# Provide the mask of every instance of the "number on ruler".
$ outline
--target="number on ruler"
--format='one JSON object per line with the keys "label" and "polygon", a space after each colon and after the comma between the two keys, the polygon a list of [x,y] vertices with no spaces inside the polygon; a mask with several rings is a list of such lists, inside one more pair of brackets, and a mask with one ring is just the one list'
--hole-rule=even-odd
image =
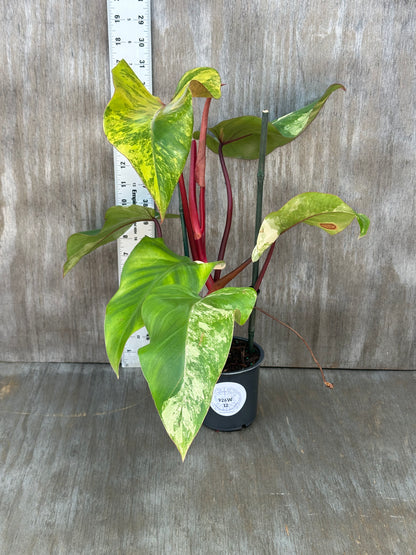
{"label": "number on ruler", "polygon": [[[117,65],[121,59],[125,59],[151,93],[152,76],[151,41],[150,0],[107,0],[109,41],[110,70]],[[128,161],[119,152],[115,151],[114,158],[116,201],[118,205],[127,206],[134,204],[153,207],[153,200]],[[118,252],[119,256],[118,267],[120,276],[123,265],[133,249],[145,235],[154,236],[153,224],[146,222],[139,222],[130,228],[118,241]],[[149,337],[144,329],[135,333],[127,342],[122,359],[122,366],[139,366],[137,354],[138,348],[148,343]]]}

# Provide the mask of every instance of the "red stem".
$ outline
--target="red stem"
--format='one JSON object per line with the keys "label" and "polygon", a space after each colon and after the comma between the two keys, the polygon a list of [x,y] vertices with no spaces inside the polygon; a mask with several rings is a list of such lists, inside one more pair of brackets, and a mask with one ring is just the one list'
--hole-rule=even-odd
{"label": "red stem", "polygon": [[199,142],[197,158],[196,163],[196,181],[202,189],[205,187],[205,178],[206,156],[206,138],[208,126],[208,118],[210,105],[212,98],[207,98],[204,106],[201,123]]}
{"label": "red stem", "polygon": [[196,182],[195,175],[196,153],[196,141],[192,139],[191,150],[190,164],[189,187],[189,203],[190,215],[193,233],[194,237],[196,240],[200,239],[202,235],[202,231],[200,226],[198,214],[198,208],[196,198]]}
{"label": "red stem", "polygon": [[162,229],[159,221],[157,218],[153,218],[153,221],[155,225],[156,237],[160,238],[164,235],[162,233]]}
{"label": "red stem", "polygon": [[202,250],[205,257],[206,259],[206,246],[205,223],[205,186],[203,189],[201,186],[200,190],[199,203],[200,220],[200,224],[202,231],[202,235],[200,241]]}
{"label": "red stem", "polygon": [[194,260],[197,260],[206,263],[207,261],[207,257],[206,257],[204,241],[203,242],[202,238],[195,241],[196,249],[196,257],[194,257]]}
{"label": "red stem", "polygon": [[200,229],[201,227],[203,237],[205,237],[205,187],[200,187],[199,198],[199,217]]}
{"label": "red stem", "polygon": [[271,259],[273,254],[276,243],[276,240],[271,246],[268,251],[267,256],[262,268],[254,285],[254,289],[258,292],[263,279]]}
{"label": "red stem", "polygon": [[215,281],[213,286],[210,292],[224,288],[231,281],[248,266],[252,263],[251,257],[250,257],[237,267],[226,275],[219,279]]}
{"label": "red stem", "polygon": [[201,239],[196,240],[194,236],[192,223],[191,222],[191,216],[188,203],[185,184],[184,179],[182,174],[179,180],[179,188],[181,196],[185,225],[187,232],[192,256],[193,260],[199,260],[203,262],[207,262],[206,254],[205,249],[205,242]]}
{"label": "red stem", "polygon": [[[227,195],[227,213],[226,222],[222,239],[218,255],[218,260],[221,261],[224,259],[225,252],[230,232],[232,220],[233,208],[233,198],[232,193],[231,184],[222,149],[222,144],[220,143],[218,152],[222,170],[223,172],[226,187]],[[220,280],[221,270],[216,270],[214,274],[214,280]]]}
{"label": "red stem", "polygon": [[191,251],[193,260],[198,259],[196,243],[192,231],[192,227],[187,196],[186,192],[186,188],[184,178],[182,173],[179,179],[179,187],[182,203],[185,225],[187,232]]}
{"label": "red stem", "polygon": [[209,293],[215,290],[215,283],[213,279],[210,274],[206,283],[206,287],[207,287]]}
{"label": "red stem", "polygon": [[[179,183],[180,191],[183,208],[185,224],[188,236],[193,260],[198,260],[207,263],[205,239],[205,177],[206,155],[206,140],[209,110],[211,99],[206,100],[202,116],[199,145],[197,150],[196,141],[192,140],[191,147],[189,185],[189,202],[188,202],[184,180],[182,174]],[[214,285],[213,277],[209,276],[206,285],[210,293]],[[200,187],[199,198],[199,211],[196,196],[196,187],[197,183]]]}

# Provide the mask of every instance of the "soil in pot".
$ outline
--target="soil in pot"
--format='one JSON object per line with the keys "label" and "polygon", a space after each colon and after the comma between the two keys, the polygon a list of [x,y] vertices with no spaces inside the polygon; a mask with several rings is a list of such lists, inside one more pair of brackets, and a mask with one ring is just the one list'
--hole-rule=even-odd
{"label": "soil in pot", "polygon": [[248,341],[242,338],[234,337],[232,343],[229,355],[223,371],[223,373],[239,371],[255,365],[260,357],[260,351],[256,345],[253,353],[250,353],[248,347]]}

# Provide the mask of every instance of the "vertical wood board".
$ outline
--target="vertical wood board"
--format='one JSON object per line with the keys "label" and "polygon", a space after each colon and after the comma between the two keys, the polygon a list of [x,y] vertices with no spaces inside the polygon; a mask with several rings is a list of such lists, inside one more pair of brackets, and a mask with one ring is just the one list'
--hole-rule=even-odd
{"label": "vertical wood board", "polygon": [[[334,193],[373,220],[368,237],[357,242],[357,226],[334,238],[309,228],[294,230],[281,238],[258,304],[295,327],[309,342],[324,366],[370,368],[415,368],[415,319],[416,261],[413,234],[415,156],[415,14],[410,2],[403,0],[392,3],[367,2],[273,1],[195,3],[185,0],[180,5],[162,0],[153,3],[152,19],[154,92],[168,101],[183,71],[201,64],[218,68],[225,84],[223,98],[212,107],[210,123],[246,113],[257,115],[266,107],[274,118],[298,108],[320,96],[330,83],[342,82],[348,90],[335,92],[314,124],[296,141],[267,157],[265,211],[274,210],[300,191],[315,190]],[[11,9],[1,0],[5,45],[0,54],[2,125],[0,169],[0,273],[2,281],[0,335],[0,360],[106,361],[102,330],[105,305],[117,288],[116,250],[112,244],[86,258],[65,279],[61,277],[66,237],[75,231],[102,226],[104,212],[113,202],[112,151],[102,132],[102,114],[110,95],[106,11],[98,0],[72,5],[43,0],[35,4],[25,0]],[[229,268],[246,258],[251,248],[256,174],[256,163],[230,162],[229,167],[236,192],[234,238],[229,246],[227,260]],[[259,315],[257,339],[265,348],[267,365],[306,366],[313,364],[302,343],[283,328]],[[218,240],[225,211],[217,160],[212,156],[209,162],[209,230]],[[171,246],[180,245],[177,224],[169,222],[166,238]]]}

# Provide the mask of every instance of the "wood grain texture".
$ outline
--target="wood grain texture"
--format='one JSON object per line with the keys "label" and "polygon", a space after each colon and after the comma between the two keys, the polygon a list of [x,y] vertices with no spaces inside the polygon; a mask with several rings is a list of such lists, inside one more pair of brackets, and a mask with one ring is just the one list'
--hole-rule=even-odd
{"label": "wood grain texture", "polygon": [[126,554],[184,555],[301,553],[396,554],[413,553],[416,534],[416,451],[414,398],[416,393],[416,372],[328,371],[328,377],[336,384],[333,391],[323,388],[318,372],[295,369],[261,369],[259,413],[253,425],[240,433],[220,433],[202,428],[183,463],[160,423],[143,377],[133,370],[122,372],[118,382],[108,365],[66,364],[0,364],[0,455],[1,461],[0,552],[27,555],[90,553],[94,555]]}
{"label": "wood grain texture", "polygon": [[[266,162],[265,211],[277,209],[293,195],[310,189],[334,193],[373,221],[368,237],[358,242],[357,226],[332,239],[315,229],[296,229],[281,238],[258,304],[295,327],[308,340],[324,366],[364,368],[416,368],[415,331],[416,272],[413,224],[415,160],[415,13],[411,2],[294,0],[241,2],[213,0],[206,3],[184,0],[179,4],[163,0],[153,3],[153,62],[154,92],[168,101],[183,71],[202,64],[217,67],[225,84],[223,98],[212,107],[210,124],[245,113],[256,115],[268,107],[272,118],[289,112],[318,97],[331,82],[342,82],[348,91],[338,91],[330,98],[322,114],[298,140],[271,155]],[[0,4],[5,15],[5,47],[1,53],[2,146],[1,173],[1,264],[0,360],[105,361],[102,327],[104,307],[116,288],[115,250],[110,246],[86,259],[62,282],[61,272],[67,235],[75,231],[101,225],[105,209],[113,203],[112,153],[102,132],[101,119],[109,94],[106,9],[98,0],[66,6],[56,1],[20,2],[11,15],[4,0]],[[255,163],[228,164],[236,191],[234,237],[226,255],[229,268],[247,257],[253,241],[252,226],[246,227],[254,207]],[[276,324],[259,315],[257,339],[265,348],[267,365],[307,367],[313,363],[301,343]],[[224,199],[217,161],[211,156],[208,202],[213,211],[208,223],[214,239],[219,237],[218,222],[224,220]],[[171,246],[179,245],[177,224],[169,223],[166,239]]]}
{"label": "wood grain texture", "polygon": [[2,130],[1,143],[1,204],[2,208],[1,269],[2,278],[0,350],[2,360],[104,360],[102,323],[105,303],[116,286],[115,253],[111,246],[103,253],[97,253],[93,265],[87,260],[79,271],[62,280],[66,240],[69,234],[80,230],[102,226],[104,207],[113,203],[112,151],[102,133],[102,114],[109,95],[109,75],[107,57],[106,12],[101,2],[67,4],[51,1],[33,3],[23,1],[10,12],[8,4],[2,1],[2,13],[7,14],[5,46],[2,50],[1,77]]}

